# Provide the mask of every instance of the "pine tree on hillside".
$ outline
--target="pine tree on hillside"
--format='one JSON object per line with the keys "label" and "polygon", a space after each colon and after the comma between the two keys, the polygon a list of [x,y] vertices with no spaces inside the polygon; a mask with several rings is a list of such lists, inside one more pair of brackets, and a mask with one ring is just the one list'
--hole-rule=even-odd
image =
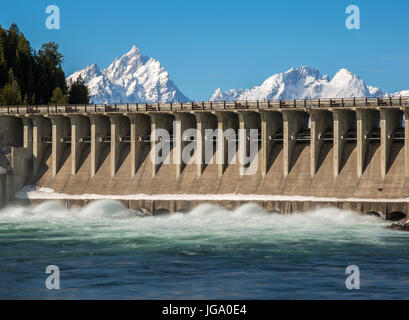
{"label": "pine tree on hillside", "polygon": [[0,88],[2,88],[8,81],[8,74],[7,63],[5,53],[5,48],[7,40],[7,34],[6,30],[2,29],[0,25]]}
{"label": "pine tree on hillside", "polygon": [[65,78],[65,74],[62,69],[63,58],[62,54],[58,52],[58,45],[54,42],[50,42],[43,45],[36,56],[37,64],[38,62],[37,78],[39,83],[39,87],[37,99],[38,99],[40,103],[48,103],[52,96],[55,88],[60,87],[63,93],[66,94],[67,88]]}
{"label": "pine tree on hillside", "polygon": [[[29,42],[20,31],[14,22],[8,30],[0,27],[0,81],[1,103],[17,103],[17,97],[20,102],[24,96],[24,103],[31,104],[48,104],[53,96],[54,91],[58,86],[61,90],[63,95],[66,95],[68,90],[65,79],[65,74],[62,68],[63,56],[58,50],[58,45],[54,42],[43,44],[41,48],[38,52],[33,51]],[[10,81],[9,69],[13,71],[13,81]],[[18,95],[15,88],[18,88]]]}
{"label": "pine tree on hillside", "polygon": [[72,104],[88,104],[90,100],[90,96],[88,87],[85,84],[80,75],[75,81],[69,84],[69,103]]}
{"label": "pine tree on hillside", "polygon": [[50,104],[55,105],[64,105],[68,104],[68,99],[67,95],[65,95],[60,87],[58,87],[53,90],[53,94],[51,100],[50,99]]}
{"label": "pine tree on hillside", "polygon": [[14,105],[21,104],[22,100],[20,91],[19,86],[14,76],[14,73],[12,68],[10,68],[9,73],[9,80],[7,84],[2,88],[0,90],[0,105]]}

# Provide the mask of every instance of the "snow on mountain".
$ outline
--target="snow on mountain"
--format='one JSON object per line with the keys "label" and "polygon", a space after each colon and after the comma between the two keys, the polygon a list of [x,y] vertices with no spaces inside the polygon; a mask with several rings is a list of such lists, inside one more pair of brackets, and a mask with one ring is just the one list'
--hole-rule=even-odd
{"label": "snow on mountain", "polygon": [[396,96],[398,97],[400,96],[405,97],[409,97],[409,90],[402,90],[404,91],[397,92],[393,94],[392,95],[392,96]]}
{"label": "snow on mountain", "polygon": [[177,87],[170,78],[168,72],[161,66],[159,61],[142,55],[137,47],[133,46],[131,50],[120,58],[114,60],[109,67],[101,71],[96,64],[91,65],[74,73],[68,77],[67,82],[75,81],[80,75],[90,90],[91,102],[96,104],[113,103],[157,102],[163,103],[180,101],[184,102],[189,100]]}
{"label": "snow on mountain", "polygon": [[209,101],[255,100],[261,100],[296,99],[336,98],[341,97],[345,98],[352,97],[368,97],[387,96],[387,93],[380,89],[375,87],[367,86],[363,80],[346,69],[340,69],[331,80],[327,75],[322,76],[318,70],[313,68],[303,66],[298,68],[292,68],[283,73],[275,74],[265,80],[261,85],[248,89],[233,89],[223,92],[220,88],[216,89]]}

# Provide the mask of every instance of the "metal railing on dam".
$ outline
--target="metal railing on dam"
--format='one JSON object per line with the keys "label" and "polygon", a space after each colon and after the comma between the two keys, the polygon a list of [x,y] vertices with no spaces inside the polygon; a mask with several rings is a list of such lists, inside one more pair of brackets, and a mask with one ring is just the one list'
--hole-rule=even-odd
{"label": "metal railing on dam", "polygon": [[[375,212],[386,218],[396,217],[398,213],[409,214],[409,124],[409,97],[393,97],[389,98],[365,98],[265,101],[201,102],[178,103],[44,106],[0,106],[0,148],[9,151],[7,156],[11,169],[6,175],[15,177],[1,186],[16,190],[25,185],[35,185],[55,191],[50,196],[65,199],[67,203],[84,202],[103,196],[120,200],[130,207],[145,207],[150,211],[171,210],[187,210],[200,202],[200,197],[206,197],[206,201],[230,207],[252,200],[268,210],[275,210],[283,213],[308,210],[318,206],[331,206],[365,212]],[[158,148],[168,143],[170,148]],[[158,130],[168,135],[157,135]]]}
{"label": "metal railing on dam", "polygon": [[175,111],[198,111],[203,110],[210,111],[233,110],[257,110],[289,108],[348,108],[352,107],[357,108],[366,108],[386,106],[393,107],[405,107],[409,106],[409,97],[395,97],[381,98],[338,98],[316,99],[312,100],[304,99],[282,100],[244,101],[191,102],[159,103],[136,103],[132,104],[128,103],[124,104],[119,103],[99,105],[95,104],[85,105],[66,105],[62,106],[48,105],[42,105],[0,106],[0,114],[37,114],[60,113],[79,113],[134,112]]}

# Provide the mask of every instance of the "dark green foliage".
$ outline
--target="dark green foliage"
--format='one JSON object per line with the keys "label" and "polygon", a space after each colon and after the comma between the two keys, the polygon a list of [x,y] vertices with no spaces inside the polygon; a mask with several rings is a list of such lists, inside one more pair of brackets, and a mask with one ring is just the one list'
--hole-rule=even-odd
{"label": "dark green foliage", "polygon": [[67,90],[64,72],[61,65],[63,58],[62,54],[58,52],[58,45],[53,42],[43,44],[36,57],[38,65],[39,71],[38,76],[39,84],[39,88],[37,97],[40,99],[40,103],[48,103],[52,96],[53,92],[55,88],[60,87],[63,93],[66,94]]}
{"label": "dark green foliage", "polygon": [[65,95],[60,87],[58,87],[53,90],[53,92],[52,97],[50,101],[50,104],[55,105],[64,105],[68,104],[68,99],[67,95]]}
{"label": "dark green foliage", "polygon": [[[58,45],[53,42],[43,44],[41,48],[38,52],[33,51],[29,42],[13,22],[8,31],[0,27],[0,104],[16,104],[20,103],[29,104],[48,104],[51,100],[54,91],[58,86],[65,97],[67,93],[67,88],[64,71],[62,69],[63,56],[58,50]],[[11,70],[13,79],[10,79],[10,71]]]}
{"label": "dark green foliage", "polygon": [[70,83],[69,92],[69,103],[72,104],[88,104],[90,99],[89,91],[83,80],[80,75],[73,83]]}
{"label": "dark green foliage", "polygon": [[19,86],[14,76],[14,72],[11,68],[9,71],[9,79],[5,86],[4,87],[0,89],[0,104],[7,105],[12,105],[21,104],[22,101]]}

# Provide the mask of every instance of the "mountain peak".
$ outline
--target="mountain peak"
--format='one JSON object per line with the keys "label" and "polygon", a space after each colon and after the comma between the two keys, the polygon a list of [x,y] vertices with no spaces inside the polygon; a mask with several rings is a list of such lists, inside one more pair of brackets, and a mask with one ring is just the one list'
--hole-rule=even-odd
{"label": "mountain peak", "polygon": [[76,72],[67,79],[74,82],[80,75],[90,90],[91,101],[94,103],[124,103],[147,102],[164,102],[189,101],[170,79],[168,73],[164,68],[160,66],[160,62],[152,58],[143,56],[137,47],[133,46],[131,50],[118,59],[117,57],[109,67],[101,71],[96,64],[94,64]]}
{"label": "mountain peak", "polygon": [[328,75],[322,76],[318,69],[305,66],[301,66],[297,68],[291,68],[283,73],[274,74],[268,78],[259,86],[247,89],[233,89],[223,92],[217,89],[210,99],[211,101],[252,100],[263,100],[268,99],[272,100],[287,99],[306,99],[348,97],[367,97],[388,95],[379,88],[367,86],[361,78],[345,68],[340,69],[334,76],[332,80]]}
{"label": "mountain peak", "polygon": [[345,68],[342,68],[334,75],[333,79],[338,78],[344,78],[342,79],[351,78],[355,78],[360,79],[360,77],[356,75],[349,70]]}

